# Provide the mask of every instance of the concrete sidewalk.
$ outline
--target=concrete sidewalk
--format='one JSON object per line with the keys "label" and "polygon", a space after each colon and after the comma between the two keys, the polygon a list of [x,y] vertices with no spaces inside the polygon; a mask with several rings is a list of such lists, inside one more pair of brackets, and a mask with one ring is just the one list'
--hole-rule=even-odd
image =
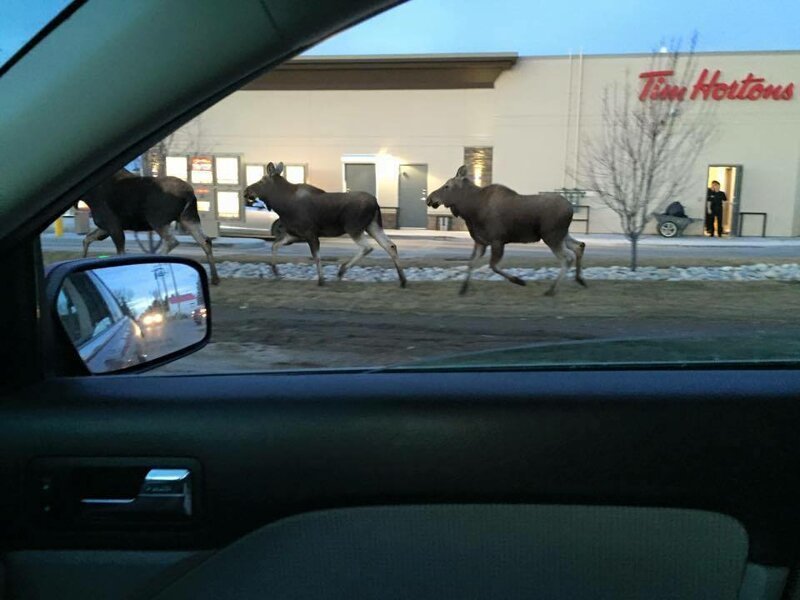
{"label": "concrete sidewalk", "polygon": [[[796,247],[800,249],[800,237],[727,237],[721,238],[701,236],[687,236],[672,238],[667,238],[657,235],[643,235],[639,241],[639,246],[724,247]],[[442,231],[422,229],[387,229],[386,234],[393,238],[409,238],[445,240],[443,239],[466,240],[470,238],[469,233],[465,231]],[[599,233],[590,234],[572,233],[573,237],[592,245],[612,247],[630,245],[629,240],[621,234]]]}
{"label": "concrete sidewalk", "polygon": [[[645,235],[640,238],[639,243],[640,247],[752,248],[797,248],[800,252],[800,237],[748,237],[714,238],[702,236],[688,236],[672,238],[665,238],[658,235]],[[393,239],[448,240],[470,240],[469,233],[465,231],[443,231],[423,229],[386,229],[387,235]],[[588,234],[572,233],[574,237],[594,247],[614,247],[627,246],[631,243],[622,234]],[[263,248],[265,241],[252,238],[219,237],[214,240],[214,246],[244,248]],[[67,229],[60,238],[56,238],[52,225],[41,236],[46,239],[83,240],[83,235],[72,233]],[[178,235],[177,239],[183,244],[196,244],[190,236]],[[137,244],[133,233],[126,232],[127,243]],[[147,234],[141,232],[138,237],[144,244],[147,240]]]}
{"label": "concrete sidewalk", "polygon": [[[263,240],[251,238],[226,238],[216,238],[213,242],[213,247],[223,247],[240,248],[244,250],[255,248],[263,248],[265,244]],[[85,235],[66,232],[57,237],[52,226],[40,235],[43,240],[58,240],[71,241],[77,243],[81,243]],[[176,239],[183,245],[197,245],[195,241],[191,236],[185,235],[175,235]],[[138,248],[135,235],[131,232],[126,232],[126,247],[134,248]],[[147,233],[139,233],[139,240],[146,245],[148,241]],[[157,235],[154,238],[159,239]]]}

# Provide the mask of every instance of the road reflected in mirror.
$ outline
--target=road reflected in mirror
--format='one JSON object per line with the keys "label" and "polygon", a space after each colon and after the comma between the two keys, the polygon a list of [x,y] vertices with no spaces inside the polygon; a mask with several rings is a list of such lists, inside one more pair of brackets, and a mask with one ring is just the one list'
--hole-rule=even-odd
{"label": "road reflected in mirror", "polygon": [[188,265],[166,262],[158,263],[122,265],[71,273],[64,281],[57,298],[57,313],[66,333],[90,372],[94,374],[114,372],[153,361],[191,346],[203,340],[207,331],[207,310],[201,278],[197,271]]}

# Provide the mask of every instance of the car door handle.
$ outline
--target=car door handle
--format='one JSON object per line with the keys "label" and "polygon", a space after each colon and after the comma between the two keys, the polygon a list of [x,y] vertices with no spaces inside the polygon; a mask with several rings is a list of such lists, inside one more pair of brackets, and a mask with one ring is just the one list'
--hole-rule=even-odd
{"label": "car door handle", "polygon": [[87,497],[80,500],[83,516],[105,516],[139,514],[151,514],[163,516],[173,516],[190,517],[192,513],[192,489],[191,472],[187,469],[159,469],[155,468],[148,471],[137,495],[131,498],[101,498]]}

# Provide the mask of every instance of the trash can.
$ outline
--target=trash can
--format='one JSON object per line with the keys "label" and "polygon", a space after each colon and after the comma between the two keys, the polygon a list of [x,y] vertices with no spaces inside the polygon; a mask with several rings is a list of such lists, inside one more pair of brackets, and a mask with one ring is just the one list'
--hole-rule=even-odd
{"label": "trash can", "polygon": [[437,230],[444,231],[449,231],[451,227],[451,217],[447,216],[438,216],[437,219]]}
{"label": "trash can", "polygon": [[74,233],[84,235],[88,233],[90,229],[90,210],[86,209],[74,209]]}

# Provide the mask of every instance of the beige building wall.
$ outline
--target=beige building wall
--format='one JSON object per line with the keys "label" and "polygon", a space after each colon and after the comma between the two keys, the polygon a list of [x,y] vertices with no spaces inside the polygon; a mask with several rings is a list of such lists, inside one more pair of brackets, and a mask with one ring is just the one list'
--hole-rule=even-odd
{"label": "beige building wall", "polygon": [[[573,177],[585,156],[581,151],[588,140],[597,135],[601,127],[601,97],[606,86],[613,82],[623,85],[627,79],[636,97],[640,89],[639,72],[649,70],[651,57],[647,56],[583,57],[521,58],[513,69],[501,75],[496,84],[495,147],[495,178],[521,191],[533,192],[580,185]],[[713,114],[717,127],[715,134],[701,153],[688,179],[686,193],[679,198],[691,216],[701,216],[704,208],[707,169],[710,164],[743,165],[740,211],[768,213],[767,236],[800,235],[800,192],[798,172],[800,165],[800,89],[796,89],[794,99],[787,101],[706,101],[714,106]],[[774,84],[800,83],[800,53],[773,53],[733,54],[715,53],[696,55],[696,69],[722,70],[722,81],[740,80],[752,72]],[[588,198],[585,202],[592,207],[591,231],[596,232],[616,232],[620,230],[618,218],[597,199]],[[702,100],[683,102],[684,109],[691,110]],[[703,233],[699,223],[686,233]]]}
{"label": "beige building wall", "polygon": [[[398,207],[398,165],[405,163],[426,163],[429,167],[429,192],[442,184],[462,164],[464,146],[493,146],[493,179],[526,194],[581,185],[575,176],[585,156],[585,143],[601,129],[601,96],[606,85],[630,81],[635,96],[640,88],[639,73],[650,68],[650,55],[576,57],[525,57],[498,78],[494,89],[345,91],[237,91],[202,115],[198,151],[243,153],[246,162],[279,161],[308,164],[308,182],[331,191],[343,190],[343,156],[377,156],[378,196],[382,207]],[[679,198],[691,216],[702,217],[708,164],[743,165],[740,211],[768,212],[767,236],[800,236],[800,88],[791,101],[713,101],[717,130],[689,174],[686,192]],[[774,84],[800,83],[800,53],[720,53],[696,55],[696,69],[721,69],[723,81],[740,80],[751,72]],[[620,232],[619,218],[596,198],[585,198],[591,209],[591,232]],[[702,234],[700,223],[686,233]],[[197,130],[188,125],[177,137]],[[689,110],[701,100],[683,102]]]}
{"label": "beige building wall", "polygon": [[323,91],[240,91],[223,100],[201,115],[199,127],[191,124],[176,134],[177,143],[183,143],[193,135],[199,138],[198,151],[243,153],[246,163],[279,162],[308,164],[308,182],[329,191],[343,191],[343,164],[349,155],[353,163],[376,157],[377,196],[382,207],[398,207],[399,164],[428,164],[428,185],[431,190],[441,185],[463,161],[463,147],[492,145],[492,89],[475,90]]}

